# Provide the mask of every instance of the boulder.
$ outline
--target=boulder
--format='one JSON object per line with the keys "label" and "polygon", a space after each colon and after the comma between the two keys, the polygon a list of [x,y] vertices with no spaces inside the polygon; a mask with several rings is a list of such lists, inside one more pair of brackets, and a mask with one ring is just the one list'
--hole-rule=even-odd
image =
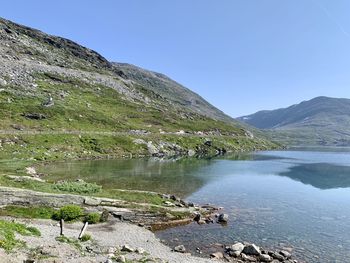
{"label": "boulder", "polygon": [[242,243],[238,242],[234,244],[228,248],[228,252],[230,255],[231,256],[238,257],[242,252],[244,248],[244,245]]}
{"label": "boulder", "polygon": [[109,217],[109,211],[105,209],[104,209],[102,213],[100,218],[100,222],[107,222]]}
{"label": "boulder", "polygon": [[194,218],[194,221],[199,222],[201,219],[201,214],[199,213],[197,213]]}
{"label": "boulder", "polygon": [[21,115],[28,119],[39,120],[46,119],[46,116],[44,114],[38,113],[25,113]]}
{"label": "boulder", "polygon": [[133,143],[142,145],[143,144],[147,144],[147,142],[142,139],[135,139],[134,138]]}
{"label": "boulder", "polygon": [[221,223],[227,223],[228,221],[228,217],[230,217],[226,214],[223,213],[219,215],[218,218],[218,222]]}
{"label": "boulder", "polygon": [[152,141],[149,141],[147,144],[148,151],[151,155],[155,155],[159,153],[159,149],[154,145]]}
{"label": "boulder", "polygon": [[202,219],[197,222],[199,225],[203,225],[206,224],[206,221]]}
{"label": "boulder", "polygon": [[211,217],[207,217],[206,219],[205,217],[205,221],[207,224],[214,223],[214,221]]}
{"label": "boulder", "polygon": [[280,254],[284,257],[288,259],[291,258],[291,253],[290,253],[287,251],[283,250],[278,253]]}
{"label": "boulder", "polygon": [[279,260],[279,261],[283,261],[284,260],[284,256],[281,255],[281,254],[274,252],[269,252],[268,254],[273,258]]}
{"label": "boulder", "polygon": [[251,256],[249,256],[243,253],[241,253],[241,257],[243,261],[254,262],[258,261],[257,260],[257,259]]}
{"label": "boulder", "polygon": [[128,252],[133,252],[136,250],[134,249],[130,246],[127,244],[122,247],[121,251]]}
{"label": "boulder", "polygon": [[242,252],[247,255],[259,256],[261,254],[260,249],[259,247],[254,244],[249,244],[245,246]]}
{"label": "boulder", "polygon": [[197,153],[194,151],[195,150],[189,149],[188,152],[188,156],[192,157],[193,156]]}
{"label": "boulder", "polygon": [[90,206],[96,206],[100,205],[101,201],[101,200],[95,198],[89,197],[85,197],[84,200],[84,204]]}
{"label": "boulder", "polygon": [[180,246],[176,246],[174,249],[175,252],[184,253],[186,252],[186,249],[184,245],[178,245]]}
{"label": "boulder", "polygon": [[220,259],[224,258],[224,256],[222,252],[214,252],[216,253],[212,253],[210,256],[211,258],[216,259]]}
{"label": "boulder", "polygon": [[272,259],[269,255],[265,254],[261,254],[259,257],[260,261],[265,262],[271,262],[272,260]]}

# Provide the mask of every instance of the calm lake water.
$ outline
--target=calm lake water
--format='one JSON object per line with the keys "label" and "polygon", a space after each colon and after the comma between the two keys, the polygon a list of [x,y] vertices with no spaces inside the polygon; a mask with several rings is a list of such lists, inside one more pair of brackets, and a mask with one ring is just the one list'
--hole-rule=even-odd
{"label": "calm lake water", "polygon": [[350,262],[350,152],[314,151],[273,151],[207,160],[189,159],[160,161],[156,159],[88,161],[55,164],[45,168],[47,173],[52,173],[52,179],[65,179],[79,178],[100,184],[107,188],[121,188],[147,190],[176,194],[190,201],[201,204],[208,203],[223,207],[230,216],[230,222],[226,227],[218,224],[202,225],[192,224],[157,232],[158,236],[170,245],[182,244],[193,249],[198,247],[204,250],[214,243],[229,244],[235,241],[250,241],[267,248],[293,247],[295,256],[308,262]]}

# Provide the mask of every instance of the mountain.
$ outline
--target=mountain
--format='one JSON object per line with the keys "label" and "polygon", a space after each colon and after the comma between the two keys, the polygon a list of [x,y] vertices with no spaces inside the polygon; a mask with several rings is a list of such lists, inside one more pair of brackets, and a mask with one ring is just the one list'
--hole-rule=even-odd
{"label": "mountain", "polygon": [[278,141],[294,145],[307,145],[346,146],[350,146],[350,99],[338,98],[331,98],[322,96],[285,108],[274,110],[270,110],[260,111],[254,114],[237,118],[241,121],[258,128],[268,130],[271,138]]}
{"label": "mountain", "polygon": [[128,64],[111,62],[96,52],[67,39],[49,35],[40,31],[0,18],[0,149],[4,152],[11,153],[16,152],[20,158],[31,154],[38,158],[50,159],[57,158],[86,158],[104,155],[136,155],[192,152],[238,150],[264,149],[277,146],[269,142],[257,131],[240,123],[213,106],[195,93],[162,74],[150,71]]}

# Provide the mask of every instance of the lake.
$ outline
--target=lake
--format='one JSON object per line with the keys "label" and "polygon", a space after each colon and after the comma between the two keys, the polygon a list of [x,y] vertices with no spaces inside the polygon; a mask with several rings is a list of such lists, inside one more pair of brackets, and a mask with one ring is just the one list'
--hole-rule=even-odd
{"label": "lake", "polygon": [[51,174],[50,179],[57,180],[79,178],[102,185],[106,188],[119,188],[148,190],[179,195],[189,201],[200,204],[208,203],[223,207],[230,217],[229,223],[225,227],[218,224],[203,225],[191,224],[157,232],[158,237],[171,246],[183,244],[195,252],[196,247],[208,252],[214,243],[228,244],[238,241],[249,241],[264,247],[274,249],[286,247],[293,247],[293,255],[308,262],[350,262],[350,154],[347,150],[339,151],[295,151],[281,151],[261,152],[210,159],[172,159],[168,160],[150,159],[82,161],[76,162],[57,163],[44,168],[45,172]]}

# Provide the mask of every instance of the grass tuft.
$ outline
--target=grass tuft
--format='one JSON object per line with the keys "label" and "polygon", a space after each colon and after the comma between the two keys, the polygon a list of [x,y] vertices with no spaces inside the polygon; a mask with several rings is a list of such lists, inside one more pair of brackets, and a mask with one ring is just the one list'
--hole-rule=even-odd
{"label": "grass tuft", "polygon": [[27,227],[26,225],[18,223],[6,221],[4,220],[0,220],[0,247],[7,251],[10,251],[17,247],[21,247],[26,246],[24,242],[17,239],[16,238],[16,234],[18,234],[24,236],[40,236],[41,234],[39,230],[33,227]]}

